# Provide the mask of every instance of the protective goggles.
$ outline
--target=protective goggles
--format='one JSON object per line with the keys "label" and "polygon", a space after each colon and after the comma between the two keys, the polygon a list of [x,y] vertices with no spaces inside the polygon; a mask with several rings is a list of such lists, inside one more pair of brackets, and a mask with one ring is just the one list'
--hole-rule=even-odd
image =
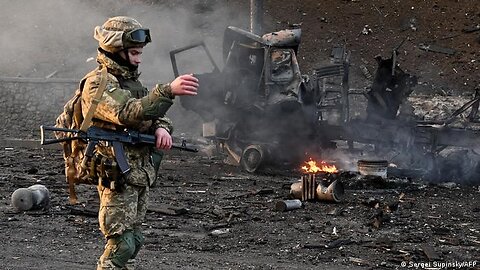
{"label": "protective goggles", "polygon": [[136,29],[125,33],[126,36],[125,36],[128,41],[136,43],[146,43],[151,42],[151,38],[149,29]]}

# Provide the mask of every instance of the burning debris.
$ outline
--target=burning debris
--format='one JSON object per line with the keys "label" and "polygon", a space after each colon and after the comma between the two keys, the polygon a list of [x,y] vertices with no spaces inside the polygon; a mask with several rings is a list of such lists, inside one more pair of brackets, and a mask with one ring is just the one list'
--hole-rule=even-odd
{"label": "burning debris", "polygon": [[324,161],[320,161],[317,166],[317,162],[313,160],[307,161],[305,166],[301,166],[304,173],[301,177],[300,181],[292,184],[290,193],[293,198],[299,199],[302,201],[307,201],[316,200],[340,202],[344,196],[344,188],[342,182],[339,180],[329,181],[327,176],[330,174],[336,174],[338,171],[335,165],[330,165]]}
{"label": "burning debris", "polygon": [[311,159],[307,162],[305,163],[308,164],[304,166],[303,165],[301,169],[305,171],[305,173],[312,173],[314,174],[319,172],[330,173],[334,173],[338,172],[338,171],[335,165],[331,165],[327,164],[328,163],[324,161],[320,161],[318,166],[317,167],[317,162]]}

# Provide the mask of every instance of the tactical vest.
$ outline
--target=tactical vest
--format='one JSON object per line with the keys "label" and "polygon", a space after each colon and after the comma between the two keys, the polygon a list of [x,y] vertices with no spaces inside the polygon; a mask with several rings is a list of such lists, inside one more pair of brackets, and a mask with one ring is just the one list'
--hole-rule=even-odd
{"label": "tactical vest", "polygon": [[119,83],[121,88],[130,91],[133,98],[139,99],[147,95],[148,91],[138,80],[134,79],[126,79],[120,76],[116,77]]}
{"label": "tactical vest", "polygon": [[[148,95],[148,89],[143,86],[139,80],[135,79],[126,79],[120,76],[116,76],[121,88],[125,90],[129,90],[133,98],[139,99],[147,95]],[[148,150],[150,150],[150,162],[153,164],[155,172],[155,178],[157,177],[159,168],[164,155],[162,151],[155,148],[156,147],[152,147]],[[156,179],[151,179],[149,184],[153,184]]]}

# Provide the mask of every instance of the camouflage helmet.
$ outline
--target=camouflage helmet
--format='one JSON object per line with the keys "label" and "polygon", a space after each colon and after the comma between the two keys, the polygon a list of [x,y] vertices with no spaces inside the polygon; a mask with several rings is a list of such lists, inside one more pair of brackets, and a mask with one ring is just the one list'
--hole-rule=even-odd
{"label": "camouflage helmet", "polygon": [[136,20],[130,17],[120,16],[110,18],[101,26],[95,26],[94,37],[98,42],[100,47],[104,50],[111,53],[115,53],[128,48],[135,47],[144,46],[151,41],[149,29],[143,28],[141,24]]}

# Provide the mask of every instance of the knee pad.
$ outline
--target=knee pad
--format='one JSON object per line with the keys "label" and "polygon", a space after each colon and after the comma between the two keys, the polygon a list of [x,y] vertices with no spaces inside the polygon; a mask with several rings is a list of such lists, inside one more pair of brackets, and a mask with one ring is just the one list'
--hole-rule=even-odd
{"label": "knee pad", "polygon": [[145,239],[143,235],[140,230],[134,230],[133,234],[134,236],[135,246],[135,250],[133,255],[132,258],[135,258],[138,253],[143,245],[145,241]]}
{"label": "knee pad", "polygon": [[132,258],[135,253],[135,238],[133,232],[129,231],[125,231],[122,235],[108,239],[107,244],[106,251],[109,250],[109,254],[105,254],[106,256],[105,260],[109,260],[115,265],[120,267],[124,267],[128,260]]}

